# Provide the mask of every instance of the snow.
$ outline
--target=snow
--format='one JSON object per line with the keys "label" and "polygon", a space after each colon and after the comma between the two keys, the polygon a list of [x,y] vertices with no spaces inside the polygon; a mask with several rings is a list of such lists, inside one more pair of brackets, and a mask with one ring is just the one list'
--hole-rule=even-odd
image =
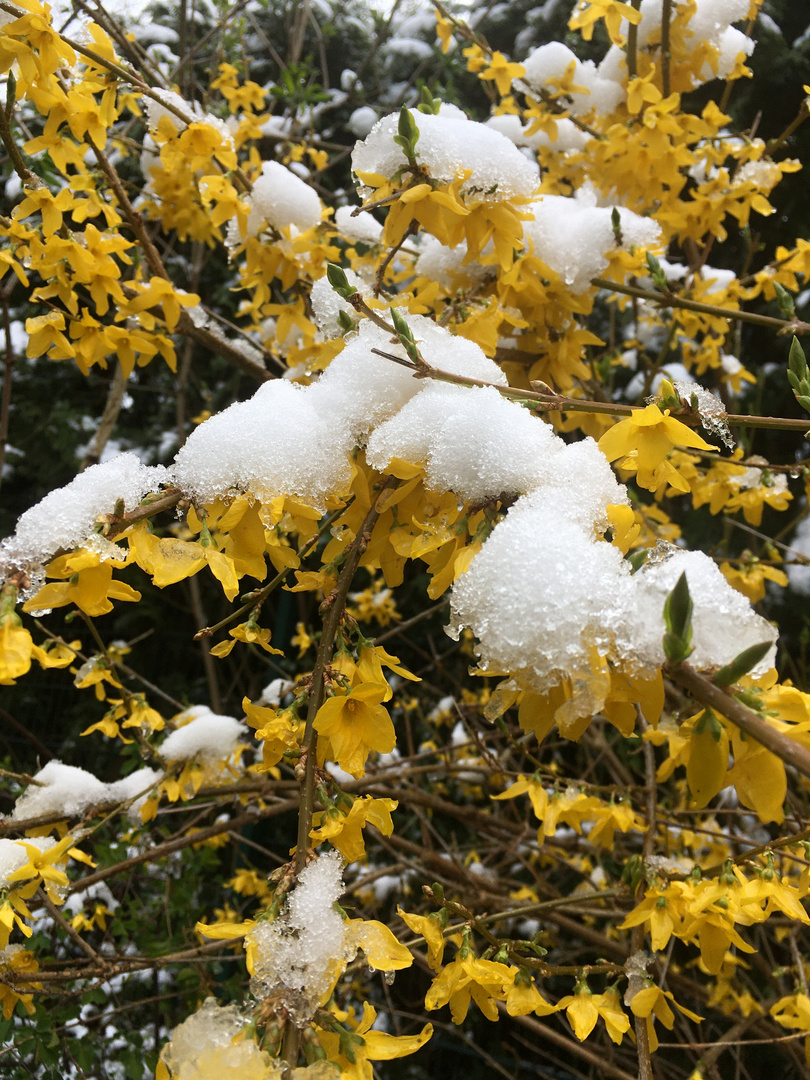
{"label": "snow", "polygon": [[[559,275],[575,294],[588,290],[592,278],[600,275],[608,265],[607,252],[618,247],[612,224],[612,207],[597,207],[596,193],[588,183],[578,190],[573,198],[551,195],[545,196],[527,208],[536,220],[524,222],[524,235],[534,254]],[[642,217],[627,209],[618,206],[623,247],[629,249],[634,246],[654,247],[661,239],[660,227],[653,219]]]}
{"label": "snow", "polygon": [[317,505],[323,505],[328,494],[345,486],[351,476],[347,456],[352,443],[344,429],[316,411],[309,389],[281,379],[264,383],[248,401],[236,403],[196,427],[176,456],[172,471],[174,481],[190,494],[205,503],[232,493],[248,491],[266,503],[276,495],[287,494]]}
{"label": "snow", "polygon": [[42,501],[21,515],[14,535],[0,543],[0,575],[6,574],[13,568],[45,562],[60,549],[70,550],[79,545],[93,532],[98,515],[112,513],[118,500],[122,500],[125,512],[136,508],[145,494],[155,491],[168,481],[168,472],[161,466],[147,466],[141,463],[134,453],[128,452],[101,464],[90,467],[65,486],[50,492]]}
{"label": "snow", "polygon": [[[237,403],[196,427],[176,457],[171,476],[184,490],[204,502],[233,493],[247,491],[265,503],[281,493],[295,496],[314,506],[323,507],[328,496],[343,491],[351,476],[349,455],[376,425],[389,418],[423,387],[409,369],[372,353],[372,348],[405,358],[405,352],[387,331],[363,319],[357,333],[347,337],[347,344],[316,383],[306,387],[276,379],[264,384],[249,401]],[[449,372],[503,385],[507,381],[500,369],[474,342],[455,336],[423,316],[407,315],[407,321],[428,363]]]}
{"label": "snow", "polygon": [[628,636],[632,637],[635,652],[645,665],[654,667],[664,663],[661,614],[666,598],[685,571],[694,608],[692,621],[694,650],[688,662],[698,669],[725,666],[746,648],[768,641],[774,644],[766,656],[753,670],[755,674],[765,673],[774,664],[777,629],[754,611],[747,599],[730,585],[712,559],[700,551],[687,551],[666,547],[659,557],[651,557],[636,577],[637,593],[628,612]]}
{"label": "snow", "polygon": [[379,244],[383,226],[368,211],[361,211],[358,215],[353,213],[355,208],[347,206],[337,208],[335,215],[336,226],[341,236],[353,242],[359,242],[367,244]]}
{"label": "snow", "polygon": [[426,488],[440,492],[450,490],[469,501],[485,501],[505,494],[517,494],[527,491],[548,475],[563,444],[550,427],[518,404],[503,397],[492,387],[468,388],[444,384],[431,384],[421,391],[391,419],[377,428],[368,441],[367,460],[374,467],[383,471],[394,457],[425,466]]}
{"label": "snow", "polygon": [[[470,627],[479,641],[480,665],[484,671],[511,672],[539,691],[556,684],[562,674],[588,669],[589,650],[595,646],[604,654],[611,644],[613,623],[621,609],[622,597],[631,587],[630,572],[617,547],[596,539],[593,528],[586,530],[566,515],[565,488],[541,488],[518,500],[490,535],[464,575],[455,582],[451,602],[451,636],[457,637],[463,627]],[[588,474],[579,477],[582,488],[587,488]]]}
{"label": "snow", "polygon": [[255,180],[249,200],[251,207],[247,225],[247,234],[255,237],[265,222],[278,230],[293,225],[302,232],[320,223],[322,211],[320,200],[313,188],[283,165],[275,161],[263,162],[261,175]]}
{"label": "snow", "polygon": [[[343,333],[338,321],[338,316],[341,311],[356,319],[357,315],[355,309],[334,290],[325,276],[313,283],[310,295],[314,321],[325,338],[340,337]],[[345,274],[349,284],[362,294],[366,286],[354,271],[346,268]]]}
{"label": "snow", "polygon": [[696,398],[702,426],[706,432],[720,439],[729,449],[733,449],[734,444],[726,417],[727,415],[725,405],[719,397],[692,381],[676,380],[673,385],[680,398],[691,404],[692,396]]}
{"label": "snow", "polygon": [[471,285],[481,281],[493,272],[492,267],[483,266],[476,261],[465,262],[468,254],[466,242],[462,241],[454,248],[447,248],[436,238],[428,234],[422,234],[420,238],[417,268],[418,273],[427,277],[448,289],[452,289]]}
{"label": "snow", "polygon": [[[531,196],[539,185],[539,174],[536,164],[527,160],[507,137],[492,128],[470,120],[455,106],[442,105],[439,115],[410,110],[420,134],[416,146],[416,160],[429,170],[431,178],[447,185],[469,171],[462,190],[485,194],[487,199],[496,201]],[[402,149],[393,139],[398,131],[399,115],[393,112],[380,120],[363,142],[357,144],[352,154],[352,168],[355,173],[369,172],[391,177],[408,162]],[[365,197],[371,194],[369,189],[361,189]]]}
{"label": "snow", "polygon": [[357,947],[350,929],[334,906],[343,891],[343,860],[337,852],[328,852],[304,868],[294,889],[289,893],[286,908],[276,920],[260,922],[247,936],[246,946],[254,954],[254,969],[250,991],[259,999],[278,996],[288,1014],[300,1025],[311,1019],[322,998],[345,963],[354,957]]}
{"label": "snow", "polygon": [[359,139],[365,138],[371,131],[378,120],[378,115],[375,109],[369,106],[361,106],[353,111],[349,118],[347,125],[350,131]]}
{"label": "snow", "polygon": [[109,784],[100,780],[87,770],[52,760],[32,777],[39,783],[29,785],[16,802],[11,816],[13,821],[21,821],[47,815],[61,815],[67,818],[82,818],[91,807],[109,807],[128,801],[138,795],[142,796],[129,810],[130,820],[140,823],[139,812],[149,788],[158,782],[163,774],[150,768],[143,768],[118,781]]}
{"label": "snow", "polygon": [[533,50],[524,62],[525,75],[517,84],[524,82],[537,91],[544,90],[549,93],[556,93],[559,86],[550,80],[562,80],[572,62],[574,67],[571,85],[577,88],[566,95],[570,100],[570,112],[575,116],[583,116],[594,108],[598,113],[607,114],[613,111],[626,94],[620,81],[605,77],[607,70],[598,69],[592,60],[582,61],[562,42],[551,42]]}
{"label": "snow", "polygon": [[182,725],[170,734],[160,746],[159,754],[165,761],[183,761],[195,758],[212,761],[224,760],[237,751],[242,736],[248,736],[248,730],[242,722],[232,717],[214,714],[208,707],[198,706],[186,710],[174,719]]}

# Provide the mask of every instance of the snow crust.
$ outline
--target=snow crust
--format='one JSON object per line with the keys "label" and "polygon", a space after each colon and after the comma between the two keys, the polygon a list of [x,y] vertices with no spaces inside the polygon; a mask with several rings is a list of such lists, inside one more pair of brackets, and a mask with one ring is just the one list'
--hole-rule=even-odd
{"label": "snow crust", "polygon": [[[530,196],[539,185],[539,174],[536,164],[524,157],[509,139],[493,128],[470,120],[455,106],[443,105],[438,116],[410,110],[421,135],[416,144],[416,160],[428,169],[432,178],[442,183],[451,183],[463,173],[470,172],[463,189],[487,195],[486,199],[501,200]],[[377,122],[363,142],[357,144],[352,154],[352,167],[355,173],[370,172],[390,177],[408,163],[401,147],[392,140],[398,132],[399,115],[393,112]],[[361,192],[367,197],[369,191],[361,188]]]}
{"label": "snow crust", "polygon": [[60,549],[69,550],[79,545],[91,535],[98,515],[111,513],[120,498],[126,512],[135,509],[146,494],[155,491],[169,480],[167,470],[161,466],[145,466],[133,453],[127,452],[98,465],[91,466],[62,488],[54,490],[20,517],[14,534],[0,544],[0,576],[7,574],[11,569],[45,562]]}

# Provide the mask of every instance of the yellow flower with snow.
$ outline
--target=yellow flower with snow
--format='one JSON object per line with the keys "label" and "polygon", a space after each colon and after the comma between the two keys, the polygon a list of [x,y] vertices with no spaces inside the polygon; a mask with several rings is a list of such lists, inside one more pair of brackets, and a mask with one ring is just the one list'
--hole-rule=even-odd
{"label": "yellow flower with snow", "polygon": [[619,468],[636,472],[638,484],[654,492],[667,483],[678,491],[689,492],[689,485],[666,459],[671,450],[677,445],[710,451],[716,450],[687,426],[670,415],[668,410],[661,411],[657,404],[653,403],[640,409],[608,430],[600,439],[598,445],[610,462],[617,461]]}
{"label": "yellow flower with snow", "polygon": [[386,683],[361,683],[345,695],[336,695],[328,699],[318,711],[314,723],[318,736],[318,763],[322,765],[327,760],[333,759],[346,771],[357,777],[363,776],[369,752],[389,753],[397,743],[394,728],[387,710],[381,706],[389,689]]}

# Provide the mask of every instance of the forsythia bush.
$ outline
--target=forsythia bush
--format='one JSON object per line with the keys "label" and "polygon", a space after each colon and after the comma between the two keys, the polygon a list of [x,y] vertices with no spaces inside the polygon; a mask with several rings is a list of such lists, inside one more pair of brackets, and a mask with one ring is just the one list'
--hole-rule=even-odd
{"label": "forsythia bush", "polygon": [[[782,179],[802,166],[787,154],[808,102],[782,137],[758,138],[755,118],[733,119],[735,86],[750,75],[760,0],[578,0],[566,35],[513,60],[442,3],[413,14],[388,56],[412,65],[411,78],[373,100],[352,70],[332,92],[301,44],[329,11],[306,3],[288,15],[288,51],[275,80],[253,79],[260,5],[215,8],[197,42],[210,74],[202,87],[153,48],[104,13],[61,24],[40,0],[0,0],[1,136],[9,162],[0,264],[6,352],[0,431],[13,478],[19,372],[31,372],[44,406],[51,372],[77,372],[109,393],[81,472],[25,511],[0,549],[0,683],[15,690],[2,714],[31,740],[5,763],[9,813],[0,822],[0,981],[3,1075],[324,1080],[431,1075],[463,1068],[518,1076],[521,1056],[540,1075],[719,1077],[763,1068],[762,1045],[785,1077],[810,1065],[810,1002],[805,965],[810,876],[810,699],[794,597],[806,595],[809,373],[801,342],[810,242],[770,245],[767,230]],[[123,451],[113,436],[133,394],[148,388],[177,412],[161,444]],[[469,89],[479,121],[415,73],[421,61]],[[766,379],[779,380],[792,416],[759,416]],[[42,720],[51,693],[81,738],[65,738]],[[349,100],[354,143],[343,146],[328,115]]]}

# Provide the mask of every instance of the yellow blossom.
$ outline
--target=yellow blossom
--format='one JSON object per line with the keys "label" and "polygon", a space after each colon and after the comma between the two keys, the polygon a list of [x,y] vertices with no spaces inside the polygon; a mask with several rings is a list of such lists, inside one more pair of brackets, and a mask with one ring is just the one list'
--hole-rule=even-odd
{"label": "yellow blossom", "polygon": [[427,916],[408,913],[398,906],[397,913],[414,933],[423,937],[428,948],[428,964],[435,972],[440,973],[446,940],[443,933],[447,919],[443,919],[441,913],[433,913]]}
{"label": "yellow blossom", "polygon": [[654,402],[643,409],[637,410],[628,418],[619,422],[600,438],[598,445],[609,461],[618,461],[619,468],[636,470],[638,484],[649,490],[656,491],[667,482],[678,491],[689,491],[689,486],[665,459],[676,444],[711,451],[715,449],[687,426],[669,415],[669,409],[662,412]]}
{"label": "yellow blossom", "polygon": [[98,553],[85,549],[80,549],[51,561],[46,568],[47,577],[68,579],[60,583],[48,581],[23,607],[24,612],[56,608],[73,603],[87,614],[94,617],[108,613],[113,610],[112,599],[134,602],[141,599],[141,594],[126,583],[112,579],[113,565],[112,560],[102,561]]}
{"label": "yellow blossom", "polygon": [[347,815],[337,810],[319,812],[314,815],[313,826],[310,837],[315,845],[327,840],[342,854],[347,864],[365,858],[366,851],[363,830],[366,825],[372,824],[385,836],[390,836],[393,831],[391,813],[398,805],[396,800],[366,796],[355,798]]}
{"label": "yellow blossom", "polygon": [[364,683],[354,687],[347,695],[337,695],[328,699],[320,708],[313,723],[318,734],[318,764],[332,758],[346,771],[357,777],[364,775],[366,758],[371,750],[387,754],[394,748],[396,741],[393,725],[387,712],[381,705],[388,691],[388,684]]}
{"label": "yellow blossom", "polygon": [[341,1070],[341,1080],[373,1080],[374,1073],[371,1061],[396,1059],[414,1053],[431,1038],[433,1031],[432,1024],[426,1024],[418,1035],[393,1036],[381,1031],[371,1030],[377,1015],[375,1009],[367,1002],[363,1003],[363,1017],[352,1033],[351,1043],[354,1061],[350,1060],[342,1052],[340,1036],[331,1030],[318,1028],[318,1041],[325,1051],[329,1060],[339,1065]]}
{"label": "yellow blossom", "polygon": [[508,61],[499,51],[495,51],[491,54],[488,65],[484,67],[479,76],[482,80],[495,81],[499,94],[503,97],[509,93],[513,79],[520,78],[525,75],[525,69],[522,64]]}
{"label": "yellow blossom", "polygon": [[449,1003],[453,1023],[462,1024],[468,1012],[470,1002],[474,1001],[488,1020],[495,1021],[498,1017],[497,1001],[505,1001],[509,989],[513,986],[514,970],[503,964],[475,957],[468,945],[463,945],[454,961],[448,964],[434,980],[425,997],[425,1006],[430,1012]]}

